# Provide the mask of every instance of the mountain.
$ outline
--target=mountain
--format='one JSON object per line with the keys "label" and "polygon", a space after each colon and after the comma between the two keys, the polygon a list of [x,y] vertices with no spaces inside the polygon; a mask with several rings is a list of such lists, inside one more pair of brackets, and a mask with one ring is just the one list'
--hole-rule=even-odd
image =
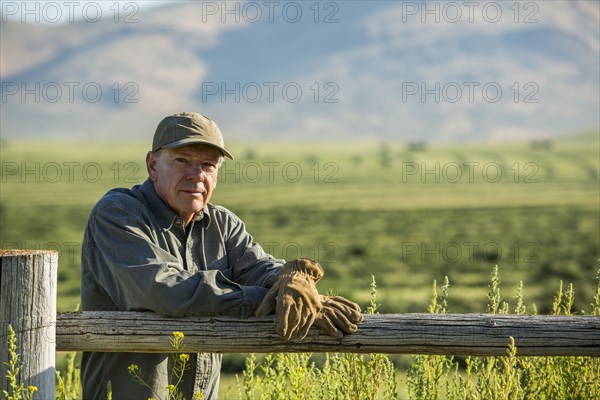
{"label": "mountain", "polygon": [[551,137],[566,133],[599,130],[600,90],[600,3],[593,1],[513,2],[400,2],[363,0],[339,2],[173,2],[151,9],[131,9],[136,3],[120,3],[120,10],[104,8],[100,14],[84,6],[72,21],[55,23],[50,5],[21,11],[17,2],[3,2],[0,36],[1,121],[0,132],[3,139],[50,136],[91,139],[149,137],[161,117],[182,110],[197,110],[216,119],[228,140],[322,140],[431,141],[500,140]]}

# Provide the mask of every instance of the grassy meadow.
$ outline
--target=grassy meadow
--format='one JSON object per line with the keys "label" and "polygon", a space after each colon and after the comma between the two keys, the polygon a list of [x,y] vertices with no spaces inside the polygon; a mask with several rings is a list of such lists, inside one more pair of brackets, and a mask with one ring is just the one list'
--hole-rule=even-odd
{"label": "grassy meadow", "polygon": [[[415,150],[401,144],[234,143],[231,148],[237,159],[224,163],[212,202],[228,207],[244,220],[256,240],[275,256],[288,259],[306,255],[323,263],[326,273],[319,285],[322,291],[332,289],[366,305],[371,274],[376,276],[383,299],[382,312],[416,312],[425,310],[432,281],[448,275],[454,287],[452,312],[476,312],[482,309],[492,266],[498,264],[506,286],[515,288],[521,279],[528,290],[525,297],[543,310],[560,280],[573,282],[578,291],[576,307],[585,308],[594,287],[592,280],[600,253],[598,134],[593,134],[553,140],[551,149],[533,149],[529,143],[433,146]],[[59,249],[59,311],[73,310],[78,303],[81,238],[91,206],[111,187],[129,187],[144,180],[146,143],[3,142],[0,230],[2,248]]]}
{"label": "grassy meadow", "polygon": [[[447,275],[453,285],[447,312],[484,312],[490,275],[494,265],[498,265],[506,299],[515,296],[519,280],[524,282],[526,303],[535,305],[541,314],[548,312],[560,281],[573,283],[575,290],[574,310],[588,310],[593,295],[600,251],[600,177],[598,132],[553,139],[548,146],[534,146],[529,142],[513,143],[448,145],[383,143],[233,143],[230,147],[237,159],[224,163],[212,202],[228,207],[244,220],[251,235],[275,256],[288,259],[304,256],[316,259],[324,266],[325,276],[319,284],[320,291],[334,290],[367,308],[372,274],[377,278],[382,313],[424,312],[427,308],[433,280],[442,281]],[[149,143],[3,141],[1,150],[0,237],[2,248],[59,249],[58,311],[75,310],[79,300],[79,268],[82,235],[91,206],[111,187],[130,187],[146,179],[144,159]]]}

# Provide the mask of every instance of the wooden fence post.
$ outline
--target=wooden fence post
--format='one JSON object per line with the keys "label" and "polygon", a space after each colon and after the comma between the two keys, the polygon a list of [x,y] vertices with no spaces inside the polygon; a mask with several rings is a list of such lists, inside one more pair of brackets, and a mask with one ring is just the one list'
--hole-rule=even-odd
{"label": "wooden fence post", "polygon": [[7,337],[8,325],[11,325],[16,334],[20,367],[19,380],[26,386],[36,386],[38,390],[34,395],[34,399],[55,399],[55,354],[56,296],[58,253],[54,251],[0,250],[0,383],[0,390],[8,390],[8,381],[5,376],[8,368],[4,363],[9,360]]}

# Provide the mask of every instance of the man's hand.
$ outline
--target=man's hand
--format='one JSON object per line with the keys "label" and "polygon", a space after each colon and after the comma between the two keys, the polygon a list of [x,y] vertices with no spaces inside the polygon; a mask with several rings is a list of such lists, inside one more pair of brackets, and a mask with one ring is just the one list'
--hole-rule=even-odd
{"label": "man's hand", "polygon": [[357,324],[363,321],[363,318],[360,307],[356,304],[340,296],[324,296],[320,295],[319,298],[322,305],[322,309],[315,319],[315,325],[322,329],[331,336],[338,339],[342,338],[345,334],[354,333],[357,329]]}
{"label": "man's hand", "polygon": [[258,317],[265,316],[275,310],[275,332],[287,340],[304,338],[315,321],[322,308],[317,289],[315,284],[323,275],[323,271],[318,262],[305,258],[288,261],[283,267],[278,280],[269,291],[255,313]]}

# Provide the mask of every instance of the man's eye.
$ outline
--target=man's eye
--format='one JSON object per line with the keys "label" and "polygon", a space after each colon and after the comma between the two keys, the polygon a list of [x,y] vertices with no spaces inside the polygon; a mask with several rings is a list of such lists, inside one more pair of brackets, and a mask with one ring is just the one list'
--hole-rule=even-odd
{"label": "man's eye", "polygon": [[176,158],[175,157],[175,161],[179,163],[186,163],[187,161],[187,159],[180,157]]}
{"label": "man's eye", "polygon": [[202,167],[201,167],[205,172],[212,173],[216,172],[217,168],[217,166],[216,165],[211,163],[205,162],[206,163],[202,163]]}

